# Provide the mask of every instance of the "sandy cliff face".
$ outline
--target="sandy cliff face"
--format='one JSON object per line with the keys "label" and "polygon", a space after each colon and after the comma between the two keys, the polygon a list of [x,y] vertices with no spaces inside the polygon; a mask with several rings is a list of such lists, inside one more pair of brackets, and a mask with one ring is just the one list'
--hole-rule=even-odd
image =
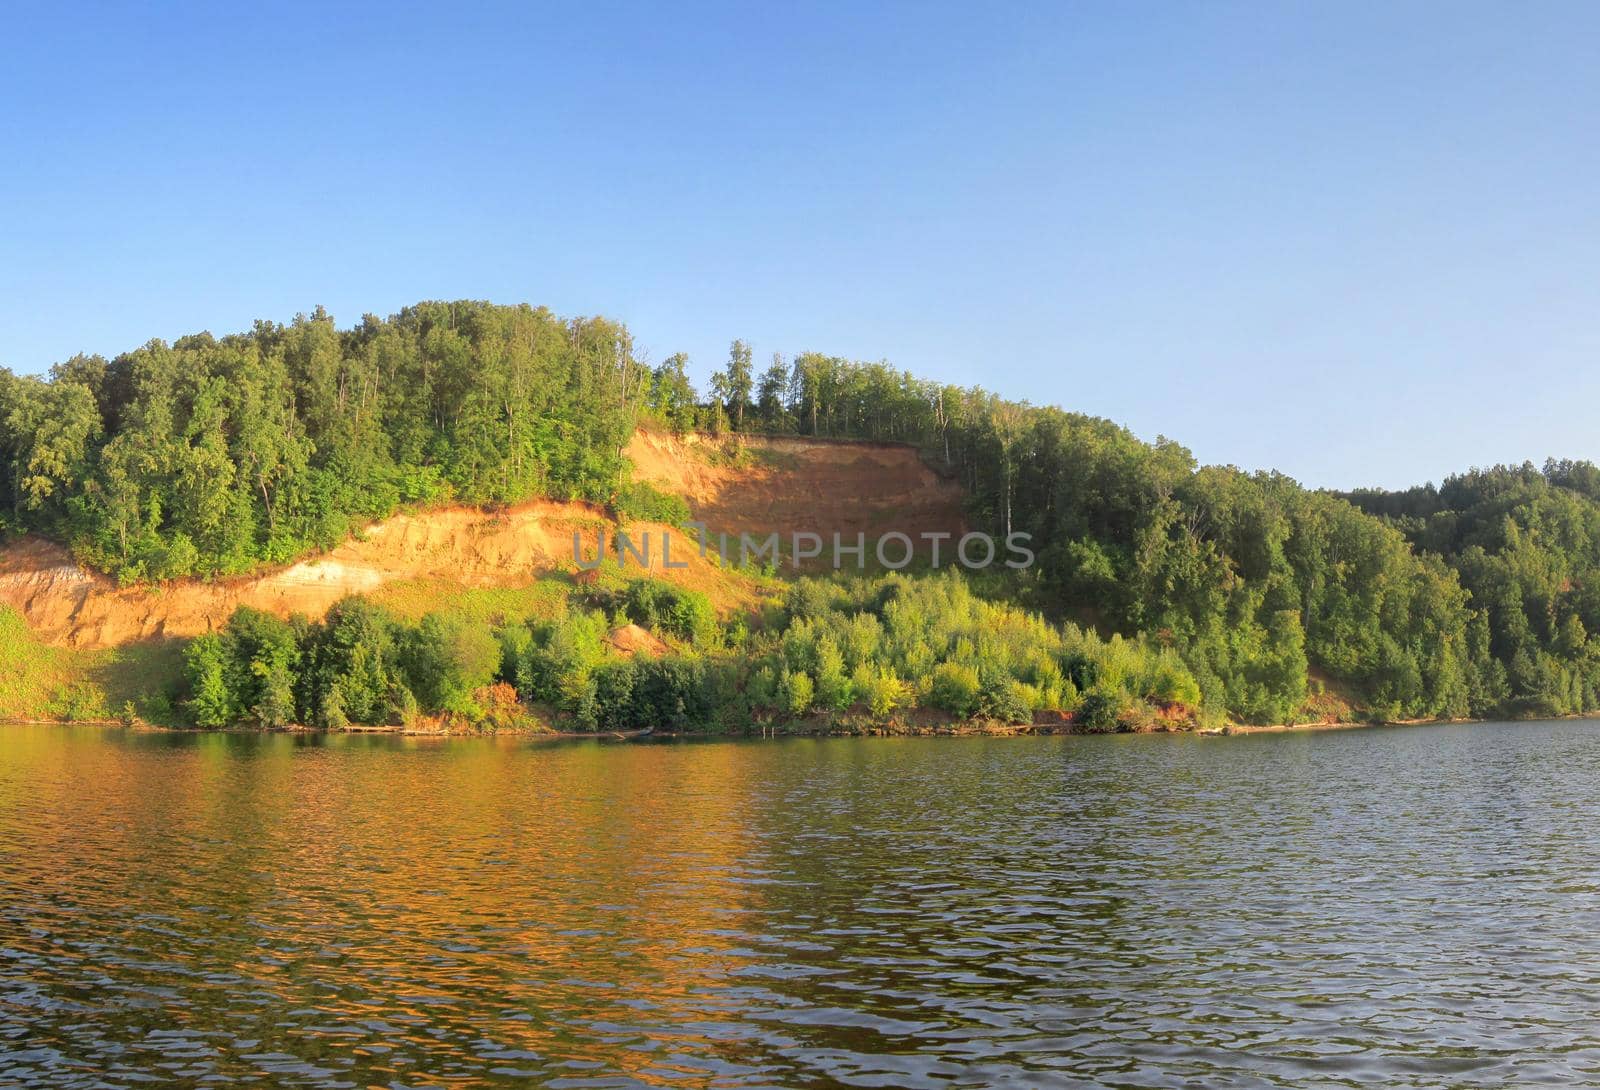
{"label": "sandy cliff face", "polygon": [[[392,517],[323,555],[256,576],[211,582],[183,581],[161,586],[125,588],[78,566],[64,547],[30,538],[0,550],[0,604],[16,609],[47,642],[92,650],[160,636],[191,636],[219,628],[238,605],[246,605],[284,616],[297,612],[318,617],[340,598],[402,580],[432,578],[467,587],[519,586],[551,571],[574,571],[572,534],[582,533],[585,558],[593,557],[596,532],[606,524],[602,510],[585,504],[534,501],[497,513],[458,507]],[[909,448],[785,439],[754,439],[751,464],[735,467],[708,456],[706,444],[639,432],[628,448],[639,478],[687,498],[695,515],[714,531],[788,534],[800,530],[854,537],[854,533],[961,531],[961,489],[926,468]],[[630,526],[635,538],[648,531],[655,543],[657,574],[707,590],[728,608],[750,600],[750,589],[716,567],[714,557],[700,558],[694,539],[672,530],[672,560],[690,566],[668,572],[659,569],[660,526]]]}
{"label": "sandy cliff face", "polygon": [[746,463],[736,466],[707,456],[708,441],[693,436],[681,438],[639,431],[627,449],[639,479],[684,496],[697,517],[713,532],[764,534],[811,531],[830,542],[834,533],[849,541],[864,532],[870,542],[880,535],[895,530],[914,537],[925,532],[964,533],[961,486],[940,476],[922,462],[914,448],[889,444],[828,442],[787,437],[747,437],[742,443],[750,449]]}
{"label": "sandy cliff face", "polygon": [[581,529],[592,543],[601,513],[584,505],[535,502],[496,515],[459,507],[385,519],[325,555],[257,576],[211,582],[183,581],[158,586],[125,588],[77,566],[63,547],[32,539],[0,551],[0,603],[14,608],[49,642],[84,648],[106,647],[144,638],[193,635],[219,628],[238,605],[247,605],[285,616],[296,611],[317,617],[342,596],[370,591],[395,580],[441,576],[465,586],[516,585],[563,565],[571,569],[572,531]]}

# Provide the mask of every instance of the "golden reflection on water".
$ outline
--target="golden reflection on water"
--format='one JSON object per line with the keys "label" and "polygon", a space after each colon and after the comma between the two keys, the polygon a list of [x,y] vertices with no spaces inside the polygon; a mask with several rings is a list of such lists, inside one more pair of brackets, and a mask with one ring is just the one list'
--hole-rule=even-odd
{"label": "golden reflection on water", "polygon": [[0,1086],[346,1086],[1333,1085],[1376,1083],[1440,1086],[1597,1082],[1600,1049],[1588,1000],[1600,987],[1600,730],[1572,724],[1222,739],[857,740],[659,745],[241,735],[157,735],[75,728],[0,727]]}
{"label": "golden reflection on water", "polygon": [[[79,732],[70,746],[45,731],[8,735],[0,796],[8,824],[30,821],[27,876],[32,896],[47,905],[126,896],[120,910],[157,931],[206,912],[204,943],[168,953],[200,962],[244,1004],[263,1002],[275,1017],[303,1018],[302,1004],[315,1005],[317,1034],[360,1041],[374,1030],[391,1041],[361,1050],[377,1069],[396,1032],[426,1047],[440,1032],[516,1060],[593,1065],[642,1079],[663,1066],[659,1040],[639,1049],[641,1020],[681,1026],[695,1050],[718,1050],[718,1026],[736,1015],[714,995],[737,960],[724,939],[761,908],[761,886],[740,862],[752,855],[742,747],[616,747],[489,742],[466,745],[410,740],[207,735],[183,740],[130,734],[111,746]],[[188,1004],[163,1007],[168,1028],[204,1030],[213,1018]],[[139,976],[175,967],[152,948]],[[448,1057],[434,1075],[450,1077]]]}

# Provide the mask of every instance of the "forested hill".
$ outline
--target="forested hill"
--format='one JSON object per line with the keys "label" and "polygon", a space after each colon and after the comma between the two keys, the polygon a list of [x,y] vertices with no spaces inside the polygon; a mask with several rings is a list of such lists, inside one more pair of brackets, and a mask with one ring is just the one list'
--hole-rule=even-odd
{"label": "forested hill", "polygon": [[66,538],[83,561],[132,581],[236,573],[335,544],[359,523],[390,514],[401,504],[451,499],[483,504],[535,495],[603,499],[620,477],[621,453],[649,375],[633,358],[626,329],[602,319],[562,321],[543,309],[461,303],[419,305],[387,320],[370,317],[342,332],[321,309],[286,326],[261,321],[249,332],[217,338],[205,333],[147,345],[113,359],[78,356],[54,367],[48,382],[0,373],[0,446],[7,468],[0,496],[8,524]]}
{"label": "forested hill", "polygon": [[1149,445],[1108,421],[921,380],[892,368],[807,353],[759,368],[739,341],[705,395],[693,388],[680,355],[650,367],[636,357],[627,329],[603,319],[562,319],[541,308],[429,302],[340,331],[325,312],[220,338],[205,334],[149,344],[111,360],[80,356],[53,367],[49,380],[0,375],[0,518],[10,530],[33,530],[68,542],[83,561],[130,582],[237,573],[335,544],[355,526],[407,504],[508,502],[536,495],[597,500],[625,513],[639,498],[620,450],[640,421],[675,431],[786,433],[910,441],[967,486],[975,526],[1032,532],[1040,563],[1003,589],[1028,605],[1176,648],[1198,681],[1207,707],[1244,720],[1283,721],[1304,711],[1313,667],[1386,719],[1594,708],[1600,673],[1585,633],[1594,629],[1594,466],[1460,478],[1435,495],[1357,496],[1355,504],[1275,474],[1197,466],[1189,451],[1165,439]]}
{"label": "forested hill", "polygon": [[1448,478],[1439,488],[1429,485],[1397,492],[1361,490],[1346,495],[1354,504],[1402,531],[1414,549],[1443,557],[1487,619],[1493,662],[1485,680],[1488,700],[1514,713],[1544,715],[1593,710],[1600,685],[1600,643],[1588,637],[1600,629],[1600,469],[1590,463],[1550,460],[1540,469],[1531,464],[1476,470]]}

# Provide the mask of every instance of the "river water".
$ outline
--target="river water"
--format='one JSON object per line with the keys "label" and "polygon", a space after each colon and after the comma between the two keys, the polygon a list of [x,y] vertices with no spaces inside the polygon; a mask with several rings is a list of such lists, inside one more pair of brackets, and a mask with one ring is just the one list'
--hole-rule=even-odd
{"label": "river water", "polygon": [[96,728],[0,727],[0,1086],[400,1087],[1475,1086],[1600,1084],[1600,722],[1296,732],[1242,737],[852,739],[650,744],[127,733]]}

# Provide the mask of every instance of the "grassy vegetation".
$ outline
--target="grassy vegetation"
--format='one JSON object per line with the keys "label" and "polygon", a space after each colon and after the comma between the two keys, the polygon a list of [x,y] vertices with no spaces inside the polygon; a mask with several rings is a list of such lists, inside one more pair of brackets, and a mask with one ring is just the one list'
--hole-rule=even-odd
{"label": "grassy vegetation", "polygon": [[753,464],[780,471],[796,471],[802,466],[802,460],[797,453],[766,446],[758,447],[749,447],[739,442],[735,447],[737,453],[731,460],[731,464],[736,464],[742,467]]}
{"label": "grassy vegetation", "polygon": [[148,640],[109,650],[84,651],[48,646],[37,639],[21,616],[9,608],[0,608],[0,660],[8,667],[0,677],[0,718],[87,720],[127,717],[129,712],[141,720],[168,726],[182,721],[174,701],[183,687],[182,640]]}
{"label": "grassy vegetation", "polygon": [[178,706],[184,687],[184,651],[187,641],[174,638],[141,641],[102,651],[78,653],[84,661],[84,681],[102,698],[106,716],[127,720],[129,714],[144,722],[164,726],[183,725],[185,721]]}
{"label": "grassy vegetation", "polygon": [[441,612],[451,616],[492,625],[553,618],[563,612],[573,583],[569,576],[545,576],[525,586],[506,588],[464,588],[449,579],[429,578],[393,582],[374,591],[368,597],[399,619],[415,622],[430,613]]}
{"label": "grassy vegetation", "polygon": [[60,688],[82,677],[82,665],[72,651],[45,646],[37,641],[21,616],[9,608],[0,608],[0,660],[6,664],[6,669],[0,673],[0,715],[9,718],[41,718],[50,716],[48,708]]}
{"label": "grassy vegetation", "polygon": [[637,521],[656,522],[680,526],[690,518],[691,513],[688,503],[681,497],[664,491],[647,482],[635,481],[619,488],[611,505],[620,521],[625,524]]}

